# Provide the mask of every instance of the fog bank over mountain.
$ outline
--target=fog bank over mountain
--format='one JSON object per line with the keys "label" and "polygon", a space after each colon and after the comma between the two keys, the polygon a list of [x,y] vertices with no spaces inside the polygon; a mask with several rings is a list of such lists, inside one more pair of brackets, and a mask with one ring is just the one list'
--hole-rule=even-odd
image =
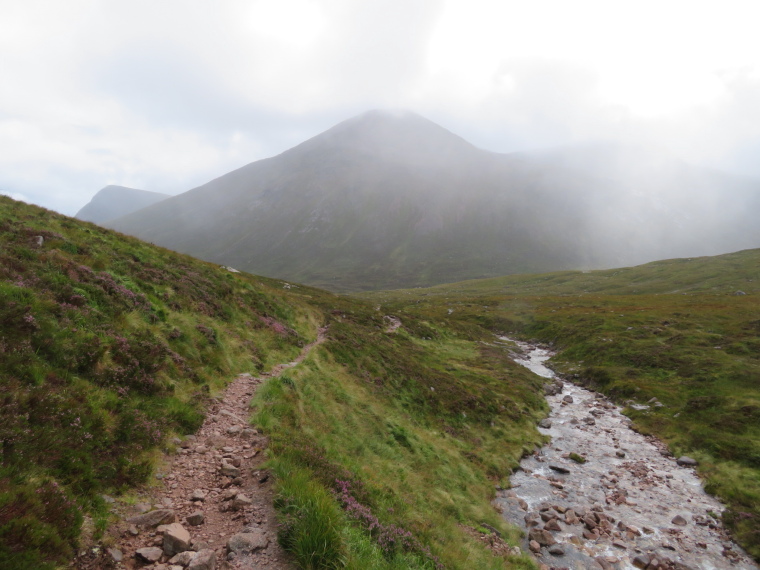
{"label": "fog bank over mountain", "polygon": [[623,266],[671,257],[709,255],[759,246],[760,182],[699,168],[644,148],[599,144],[524,153],[499,154],[478,149],[460,137],[418,115],[406,112],[372,111],[348,120],[277,156],[254,162],[194,189],[108,223],[111,227],[157,244],[251,272],[343,291],[416,286],[516,273]]}

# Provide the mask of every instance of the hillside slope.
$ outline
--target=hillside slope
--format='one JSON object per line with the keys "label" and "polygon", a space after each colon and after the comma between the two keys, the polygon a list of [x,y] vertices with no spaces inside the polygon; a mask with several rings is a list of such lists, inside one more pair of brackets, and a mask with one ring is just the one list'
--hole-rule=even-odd
{"label": "hillside slope", "polygon": [[88,204],[83,207],[76,213],[75,217],[81,220],[101,224],[132,213],[166,199],[171,195],[114,185],[109,185],[98,191]]}
{"label": "hillside slope", "polygon": [[[119,529],[115,514],[134,501],[134,488],[150,483],[163,451],[175,453],[174,437],[193,433],[226,384],[242,372],[257,374],[294,359],[325,325],[328,338],[299,365],[262,382],[254,403],[253,423],[271,440],[269,455],[281,521],[280,540],[299,567],[404,569],[415,568],[534,568],[528,557],[513,552],[518,536],[491,506],[497,481],[503,483],[522,455],[542,439],[534,424],[545,412],[538,378],[510,361],[508,351],[480,342],[491,338],[490,331],[468,325],[441,330],[410,320],[396,332],[388,332],[388,321],[373,305],[315,289],[236,272],[162,249],[90,224],[0,196],[0,446],[0,567],[18,570],[49,570],[68,562],[75,549],[98,546],[94,568],[116,567],[107,550]],[[499,531],[512,546],[491,534],[482,523]]]}
{"label": "hillside slope", "polygon": [[608,147],[581,153],[569,148],[549,153],[496,154],[478,149],[445,129],[413,113],[372,111],[348,120],[278,156],[255,162],[178,196],[109,223],[114,228],[173,249],[249,271],[341,291],[351,291],[432,285],[464,279],[554,270],[613,267],[678,256],[715,254],[760,245],[760,227],[754,222],[760,209],[760,184],[698,169],[667,158],[655,159],[632,149],[615,149],[615,160],[607,160]]}

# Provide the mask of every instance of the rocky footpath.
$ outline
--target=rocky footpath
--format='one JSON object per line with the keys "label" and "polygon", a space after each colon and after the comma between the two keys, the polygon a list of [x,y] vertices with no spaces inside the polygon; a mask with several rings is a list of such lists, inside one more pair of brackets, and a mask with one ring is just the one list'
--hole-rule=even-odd
{"label": "rocky footpath", "polygon": [[758,568],[748,556],[730,540],[720,524],[721,503],[705,493],[694,471],[695,461],[687,457],[673,458],[663,443],[632,430],[630,420],[622,414],[620,409],[601,395],[559,380],[542,364],[552,355],[547,350],[516,343],[524,353],[515,360],[550,380],[546,387],[547,398],[552,410],[550,416],[540,423],[540,432],[551,436],[551,443],[522,461],[521,468],[511,479],[512,489],[498,492],[496,502],[506,519],[526,530],[525,545],[545,567],[582,569],[591,568],[701,569]]}
{"label": "rocky footpath", "polygon": [[196,434],[176,441],[177,455],[166,457],[166,465],[156,476],[160,482],[157,488],[136,505],[127,508],[115,500],[114,509],[125,511],[122,522],[110,529],[115,543],[107,548],[84,551],[73,565],[78,568],[97,568],[163,570],[180,570],[259,569],[284,570],[294,567],[277,542],[277,527],[273,501],[272,481],[267,470],[260,469],[268,439],[247,423],[250,401],[257,388],[266,378],[279,375],[284,369],[298,364],[315,345],[323,341],[325,331],[321,330],[317,341],[307,346],[294,362],[277,366],[268,374],[258,378],[242,373],[228,387],[223,397],[214,401],[202,426]]}

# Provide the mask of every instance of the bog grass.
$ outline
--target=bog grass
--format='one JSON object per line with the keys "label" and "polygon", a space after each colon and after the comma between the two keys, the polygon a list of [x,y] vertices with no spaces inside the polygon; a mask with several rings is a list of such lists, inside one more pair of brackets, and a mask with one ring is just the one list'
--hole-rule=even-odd
{"label": "bog grass", "polygon": [[566,272],[475,281],[423,289],[372,293],[363,296],[406,320],[434,322],[440,328],[457,329],[476,325],[495,332],[503,332],[551,345],[559,352],[553,360],[555,368],[573,380],[603,392],[618,401],[644,403],[655,397],[665,406],[641,411],[627,409],[639,430],[656,435],[666,441],[675,455],[686,454],[697,458],[706,489],[721,498],[727,505],[724,521],[741,545],[756,558],[760,558],[760,330],[760,250],[749,250],[723,256],[657,262],[633,268],[590,272]]}

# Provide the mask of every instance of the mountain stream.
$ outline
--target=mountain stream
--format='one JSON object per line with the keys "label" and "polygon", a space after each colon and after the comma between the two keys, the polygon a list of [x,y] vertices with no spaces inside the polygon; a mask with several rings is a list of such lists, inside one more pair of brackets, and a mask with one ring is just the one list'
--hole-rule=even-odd
{"label": "mountain stream", "polygon": [[644,568],[655,569],[754,569],[758,568],[742,549],[730,540],[719,521],[723,506],[717,499],[705,493],[693,468],[678,463],[690,463],[672,457],[663,443],[654,438],[637,433],[620,408],[601,395],[561,380],[544,364],[553,354],[547,350],[501,336],[502,341],[516,345],[515,361],[549,380],[546,391],[552,414],[540,423],[540,432],[551,436],[551,442],[524,459],[511,479],[511,490],[499,490],[495,502],[507,520],[526,531],[525,547],[533,551],[539,563],[547,567],[581,569],[593,568],[612,569]]}

